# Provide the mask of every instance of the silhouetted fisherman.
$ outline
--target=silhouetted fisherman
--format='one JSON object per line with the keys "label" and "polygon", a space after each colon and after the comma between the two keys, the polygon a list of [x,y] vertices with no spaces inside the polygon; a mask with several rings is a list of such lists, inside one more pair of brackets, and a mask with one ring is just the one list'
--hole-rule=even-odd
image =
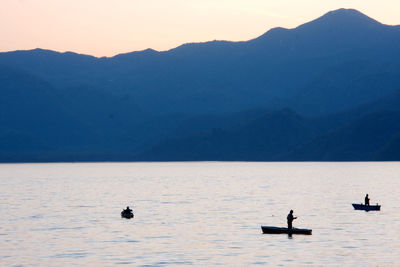
{"label": "silhouetted fisherman", "polygon": [[293,214],[293,210],[290,210],[290,212],[287,216],[288,231],[289,229],[290,231],[293,227],[292,228],[292,223],[294,219],[297,219],[297,217],[294,217]]}
{"label": "silhouetted fisherman", "polygon": [[368,196],[368,194],[366,194],[365,199],[365,204],[366,206],[370,206],[370,201],[369,203],[370,200]]}
{"label": "silhouetted fisherman", "polygon": [[129,207],[128,205],[125,210],[125,212],[129,213],[133,212],[132,211]]}

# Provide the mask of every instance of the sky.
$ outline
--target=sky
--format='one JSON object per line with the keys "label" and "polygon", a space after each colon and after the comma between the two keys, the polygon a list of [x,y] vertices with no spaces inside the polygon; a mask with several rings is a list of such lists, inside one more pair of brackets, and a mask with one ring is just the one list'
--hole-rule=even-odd
{"label": "sky", "polygon": [[68,51],[100,57],[108,56],[151,48],[160,51],[168,50],[185,43],[218,40],[243,41],[255,38],[274,27],[292,28],[321,16],[329,11],[341,8],[353,8],[385,24],[400,25],[400,0],[241,0],[0,0],[0,52],[40,48],[63,52]]}

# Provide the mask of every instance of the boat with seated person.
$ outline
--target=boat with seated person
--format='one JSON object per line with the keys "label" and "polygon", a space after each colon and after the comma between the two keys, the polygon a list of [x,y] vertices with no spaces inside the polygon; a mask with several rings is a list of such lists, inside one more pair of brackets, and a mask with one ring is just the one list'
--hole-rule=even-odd
{"label": "boat with seated person", "polygon": [[129,219],[134,217],[133,211],[129,208],[129,206],[121,212],[121,217]]}

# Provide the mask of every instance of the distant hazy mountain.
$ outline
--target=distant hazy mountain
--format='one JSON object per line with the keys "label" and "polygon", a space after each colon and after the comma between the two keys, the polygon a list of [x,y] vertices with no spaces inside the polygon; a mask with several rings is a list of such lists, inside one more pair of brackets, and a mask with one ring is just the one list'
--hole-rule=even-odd
{"label": "distant hazy mountain", "polygon": [[69,138],[73,138],[72,136],[81,126],[78,120],[71,116],[65,108],[63,101],[57,91],[48,83],[39,78],[24,72],[7,68],[0,67],[0,86],[1,90],[0,105],[0,132],[5,133],[9,132],[10,130],[19,132],[23,135],[28,135],[34,138],[40,137],[43,141],[52,139],[56,142],[65,141]]}
{"label": "distant hazy mountain", "polygon": [[174,160],[178,161],[195,160],[276,160],[278,156],[287,152],[296,147],[305,140],[309,140],[317,135],[319,131],[315,124],[309,119],[303,118],[294,112],[286,109],[281,111],[261,112],[252,118],[245,122],[238,120],[236,124],[200,131],[193,132],[185,136],[181,136],[175,135],[162,141],[138,157],[144,160],[159,160],[163,161]]}
{"label": "distant hazy mountain", "polygon": [[222,160],[261,161],[359,161],[388,160],[400,160],[400,90],[396,93],[376,101],[347,111],[318,118],[311,118],[303,117],[290,110],[284,110],[271,112],[258,110],[253,119],[249,119],[244,122],[239,120],[228,125],[191,133],[181,136],[177,133],[155,145],[137,158],[141,160],[158,160],[162,161],[171,160],[183,161],[188,160]]}
{"label": "distant hazy mountain", "polygon": [[[41,49],[0,53],[0,161],[103,160],[161,159],[166,160],[178,159],[281,160],[289,159],[344,160],[396,158],[398,154],[391,148],[399,145],[395,127],[375,133],[384,135],[387,142],[369,146],[368,158],[359,151],[345,157],[339,151],[357,149],[334,143],[331,139],[356,143],[352,138],[361,138],[371,130],[363,123],[381,126],[398,118],[386,108],[394,107],[400,86],[400,27],[384,25],[352,9],[339,9],[293,29],[275,28],[255,39],[244,42],[215,41],[203,43],[186,44],[165,52],[158,52],[151,49],[119,55],[111,58],[99,58],[71,53],[60,53]],[[317,149],[325,146],[324,142],[335,144],[323,153]],[[374,120],[382,120],[382,125]]]}
{"label": "distant hazy mountain", "polygon": [[291,152],[291,155],[284,155],[284,159],[309,160],[370,160],[400,160],[400,151],[399,147],[400,143],[400,89],[393,93],[380,99],[367,104],[362,105],[344,112],[322,117],[319,121],[326,132],[319,137],[305,143],[299,148]]}
{"label": "distant hazy mountain", "polygon": [[[88,87],[118,95],[126,95],[137,101],[138,107],[147,113],[162,114],[169,112],[201,113],[232,112],[260,106],[281,107],[290,107],[307,114],[319,114],[333,112],[371,101],[377,97],[383,96],[400,87],[400,27],[384,25],[352,9],[341,9],[329,13],[313,21],[292,29],[275,28],[255,39],[245,42],[233,42],[217,41],[202,43],[186,44],[165,52],[150,50],[119,55],[112,58],[98,58],[70,53],[58,53],[44,50],[20,51],[0,54],[0,64],[12,66],[34,74],[58,88]],[[302,103],[294,102],[293,99],[300,99]],[[330,104],[333,97],[335,104]]]}
{"label": "distant hazy mountain", "polygon": [[400,112],[377,112],[369,114],[348,123],[339,128],[327,133],[304,144],[299,148],[282,157],[286,160],[295,159],[293,160],[316,161],[363,161],[386,160],[398,160],[400,156],[400,151],[393,151],[393,147],[398,145],[398,137],[400,134]]}

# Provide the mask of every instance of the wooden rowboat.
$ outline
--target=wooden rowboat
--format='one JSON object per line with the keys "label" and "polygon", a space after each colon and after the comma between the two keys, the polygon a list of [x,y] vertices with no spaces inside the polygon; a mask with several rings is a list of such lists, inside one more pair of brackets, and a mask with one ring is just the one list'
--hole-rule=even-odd
{"label": "wooden rowboat", "polygon": [[129,219],[134,217],[134,214],[131,212],[124,210],[121,212],[121,217]]}
{"label": "wooden rowboat", "polygon": [[369,205],[359,204],[353,203],[352,206],[353,206],[355,210],[359,210],[372,211],[380,211],[380,208],[381,206],[377,204],[375,205]]}
{"label": "wooden rowboat", "polygon": [[293,228],[290,230],[287,229],[289,228],[283,227],[264,226],[261,226],[261,228],[263,232],[263,234],[296,234],[311,235],[312,233],[312,229],[307,229]]}

